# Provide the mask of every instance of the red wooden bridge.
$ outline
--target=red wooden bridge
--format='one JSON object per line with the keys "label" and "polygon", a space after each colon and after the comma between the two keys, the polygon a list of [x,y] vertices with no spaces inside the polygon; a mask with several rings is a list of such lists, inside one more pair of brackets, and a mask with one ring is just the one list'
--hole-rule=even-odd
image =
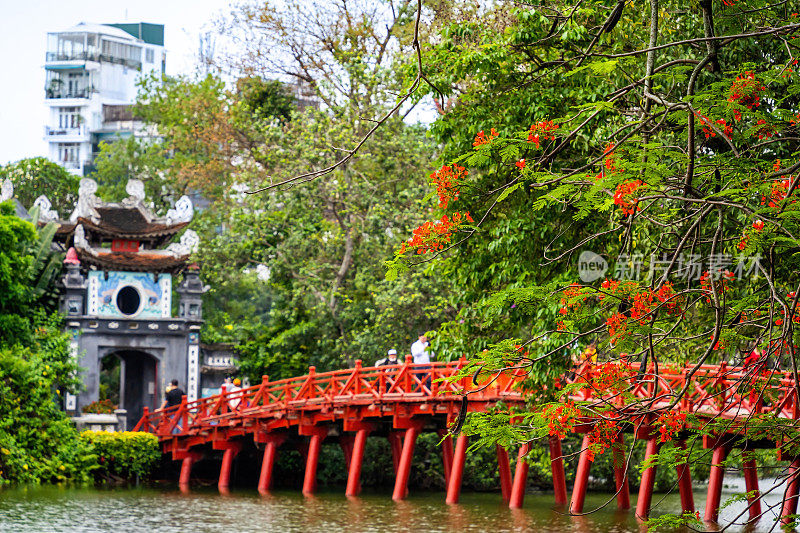
{"label": "red wooden bridge", "polygon": [[[360,477],[366,440],[368,435],[387,437],[391,445],[395,475],[393,499],[405,499],[415,443],[420,432],[436,432],[443,437],[442,456],[447,485],[447,503],[458,503],[468,439],[460,433],[454,443],[447,430],[459,416],[464,392],[469,392],[468,412],[482,412],[499,404],[523,406],[519,369],[473,382],[470,378],[453,379],[467,363],[466,359],[415,366],[408,355],[405,364],[366,368],[358,361],[355,368],[317,374],[312,366],[307,375],[272,382],[265,375],[259,385],[198,400],[153,413],[147,411],[134,429],[158,435],[164,452],[182,462],[179,485],[187,490],[193,464],[214,450],[224,451],[217,485],[222,492],[228,490],[233,459],[248,444],[264,445],[258,490],[268,492],[278,448],[286,443],[298,446],[305,455],[303,494],[312,494],[316,487],[316,473],[322,441],[338,441],[344,451],[348,472],[346,495],[355,497],[360,491]],[[587,383],[573,398],[600,407],[611,405],[623,413],[633,404],[647,404],[647,412],[672,406],[674,411],[696,414],[702,420],[730,420],[726,433],[702,440],[713,456],[704,516],[707,521],[717,521],[724,471],[723,462],[732,448],[781,447],[781,442],[748,439],[745,421],[757,414],[770,412],[791,422],[800,418],[796,385],[789,373],[757,374],[757,369],[705,365],[690,375],[691,367],[663,366],[657,375],[629,376],[628,395],[611,395],[593,386],[595,367],[587,364],[579,369],[575,379]],[[556,504],[570,505],[570,512],[582,513],[592,459],[589,434],[597,420],[583,418],[573,431],[585,434],[571,497],[568,503],[561,440],[551,436],[549,446]],[[519,459],[512,477],[507,449],[496,447],[502,497],[513,508],[522,507],[529,464]],[[646,459],[658,452],[661,439],[652,414],[638,415],[631,411],[632,438],[646,440]],[[800,483],[800,458],[791,458],[782,512],[785,521],[796,513]],[[749,516],[756,519],[762,512],[755,460],[744,462]],[[636,508],[638,517],[648,517],[655,478],[655,466],[643,471]],[[623,458],[614,461],[618,508],[631,508],[626,466]],[[689,464],[677,466],[682,507],[685,512],[695,512]],[[519,448],[520,459],[531,450],[528,443]],[[687,391],[675,404],[678,391]],[[620,431],[616,439],[622,443],[625,435]],[[675,445],[685,446],[679,435]],[[638,364],[629,367],[637,374]]]}

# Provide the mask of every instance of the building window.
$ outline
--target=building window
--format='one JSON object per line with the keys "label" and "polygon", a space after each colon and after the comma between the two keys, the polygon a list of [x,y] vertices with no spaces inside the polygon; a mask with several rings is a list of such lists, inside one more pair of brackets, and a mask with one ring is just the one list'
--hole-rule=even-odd
{"label": "building window", "polygon": [[146,49],[145,52],[145,62],[148,63],[153,63],[154,61],[154,50],[152,49]]}
{"label": "building window", "polygon": [[59,129],[71,129],[78,128],[81,122],[80,109],[79,107],[59,107],[58,112],[59,120],[58,118]]}
{"label": "building window", "polygon": [[116,304],[119,311],[124,315],[132,316],[133,315],[138,314],[141,302],[141,298],[138,290],[130,285],[120,288],[116,297]]}
{"label": "building window", "polygon": [[79,159],[79,147],[78,143],[58,143],[58,161],[64,166],[68,168],[77,168]]}

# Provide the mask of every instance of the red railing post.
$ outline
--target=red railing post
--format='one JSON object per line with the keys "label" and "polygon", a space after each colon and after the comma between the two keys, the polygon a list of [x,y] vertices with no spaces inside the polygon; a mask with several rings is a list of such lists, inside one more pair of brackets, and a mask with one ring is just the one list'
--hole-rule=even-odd
{"label": "red railing post", "polygon": [[406,355],[404,367],[404,374],[405,378],[403,388],[404,386],[404,393],[409,393],[413,391],[411,387],[412,383],[410,370],[410,366],[412,363],[413,359],[411,355]]}
{"label": "red railing post", "polygon": [[756,462],[754,458],[750,458],[743,463],[743,471],[748,501],[748,510],[750,519],[755,520],[759,518],[761,514],[761,505]]}
{"label": "red railing post", "polygon": [[[687,456],[687,462],[677,465],[676,470],[678,478],[679,491],[681,500],[682,510],[685,513],[695,513],[695,507],[692,488],[691,474]],[[676,441],[675,446],[685,450],[686,446],[685,441]]]}
{"label": "red railing post", "polygon": [[[648,518],[651,504],[656,471],[656,466],[654,465],[645,469],[642,475],[637,502],[636,513],[638,517],[644,520]],[[658,453],[659,448],[658,437],[648,437],[645,454],[645,461]]]}
{"label": "red railing post", "polygon": [[395,482],[392,499],[396,501],[405,499],[408,491],[407,487],[413,456],[414,449],[416,440],[421,428],[420,424],[413,423],[405,431],[401,455]]}
{"label": "red railing post", "polygon": [[360,478],[362,467],[364,451],[367,437],[370,432],[368,428],[361,428],[356,431],[354,442],[353,440],[352,453],[349,463],[347,484],[346,491],[346,496],[354,496],[358,495],[361,489]]}
{"label": "red railing post", "polygon": [[[316,396],[315,385],[316,377],[316,371],[315,366],[309,366],[308,374],[306,382],[307,388],[306,393],[306,397],[312,398]],[[312,394],[309,397],[309,391]]]}
{"label": "red railing post", "polygon": [[362,360],[359,359],[355,361],[355,367],[353,371],[354,382],[355,390],[355,395],[361,394],[361,378]]}
{"label": "red railing post", "polygon": [[624,436],[620,431],[617,435],[613,448],[613,457],[615,481],[617,492],[617,503],[618,509],[625,510],[630,508],[630,498],[626,458],[624,440]]}

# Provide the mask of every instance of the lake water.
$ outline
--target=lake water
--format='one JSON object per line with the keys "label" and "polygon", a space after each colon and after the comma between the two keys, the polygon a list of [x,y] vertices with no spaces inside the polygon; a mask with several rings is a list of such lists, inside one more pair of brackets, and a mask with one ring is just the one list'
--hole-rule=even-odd
{"label": "lake water", "polygon": [[[585,516],[573,517],[554,507],[552,494],[526,494],[524,509],[512,510],[502,503],[499,494],[464,492],[459,505],[446,505],[444,493],[413,493],[403,502],[392,502],[389,492],[374,493],[366,489],[361,497],[350,499],[344,497],[343,490],[322,492],[313,497],[304,497],[297,491],[279,491],[264,497],[253,491],[234,491],[226,496],[209,489],[184,494],[174,489],[132,488],[107,490],[51,487],[5,489],[0,492],[0,532],[140,532],[160,531],[237,533],[253,531],[266,532],[383,532],[416,531],[512,532],[527,531],[542,532],[609,533],[638,532],[645,530],[635,519],[633,511],[619,512],[613,500],[603,509]],[[678,495],[655,495],[653,501],[655,514],[680,510]],[[584,508],[589,511],[606,503],[613,495],[589,494]],[[722,520],[730,520],[744,510],[744,503],[736,503],[723,510]],[[755,529],[733,527],[732,531],[768,531],[773,524],[766,516]],[[739,489],[740,480],[731,479],[723,500]],[[699,489],[695,494],[695,502],[702,515],[705,493]],[[765,507],[780,502],[780,494],[765,496]]]}

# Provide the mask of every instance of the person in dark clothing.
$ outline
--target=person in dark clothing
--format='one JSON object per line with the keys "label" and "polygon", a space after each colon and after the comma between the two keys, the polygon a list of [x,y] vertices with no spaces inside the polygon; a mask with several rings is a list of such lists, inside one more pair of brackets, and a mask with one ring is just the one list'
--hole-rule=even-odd
{"label": "person in dark clothing", "polygon": [[160,408],[161,409],[172,407],[180,404],[185,393],[182,389],[179,388],[179,383],[177,379],[173,379],[169,387],[167,387],[165,395],[165,399]]}
{"label": "person in dark clothing", "polygon": [[397,351],[394,349],[389,349],[387,357],[378,361],[375,366],[379,366],[396,365],[400,364],[397,355]]}

